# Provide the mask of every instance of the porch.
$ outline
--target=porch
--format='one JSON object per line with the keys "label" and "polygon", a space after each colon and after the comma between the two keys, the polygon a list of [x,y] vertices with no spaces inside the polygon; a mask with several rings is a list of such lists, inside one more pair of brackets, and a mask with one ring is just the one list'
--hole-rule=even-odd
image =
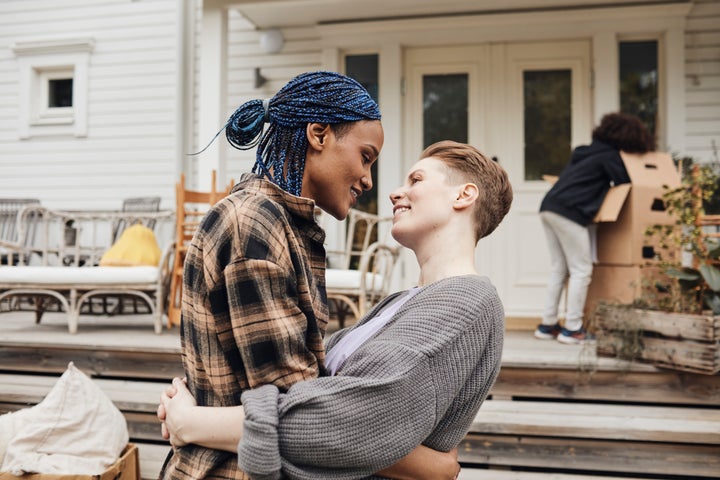
{"label": "porch", "polygon": [[[594,348],[535,340],[527,329],[507,331],[501,374],[465,441],[459,446],[463,467],[462,480],[487,479],[569,480],[663,478],[681,479],[716,478],[720,467],[720,376],[683,373],[639,364],[628,364],[595,355]],[[83,328],[73,335],[69,334],[64,314],[47,313],[39,326],[27,311],[0,314],[0,413],[16,410],[40,402],[70,361],[91,376],[126,416],[131,441],[139,446],[142,478],[156,478],[169,447],[160,437],[155,411],[161,390],[173,376],[182,375],[178,328],[157,335],[147,328],[149,321],[144,315],[84,317]]]}

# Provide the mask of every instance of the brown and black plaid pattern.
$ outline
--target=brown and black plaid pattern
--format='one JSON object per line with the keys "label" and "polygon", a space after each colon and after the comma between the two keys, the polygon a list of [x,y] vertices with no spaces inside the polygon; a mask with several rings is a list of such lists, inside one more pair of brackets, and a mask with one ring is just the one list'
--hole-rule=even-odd
{"label": "brown and black plaid pattern", "polygon": [[[314,202],[290,195],[271,183],[254,175],[247,174],[228,196],[207,213],[189,247],[183,274],[182,323],[182,341],[183,361],[189,385],[199,405],[210,406],[239,405],[242,391],[271,383],[284,392],[296,382],[325,374],[323,338],[328,319],[325,285],[325,267],[324,232],[314,220]],[[169,458],[160,477],[168,479],[185,478],[248,479],[237,467],[237,453],[221,452],[190,445],[176,450]]]}

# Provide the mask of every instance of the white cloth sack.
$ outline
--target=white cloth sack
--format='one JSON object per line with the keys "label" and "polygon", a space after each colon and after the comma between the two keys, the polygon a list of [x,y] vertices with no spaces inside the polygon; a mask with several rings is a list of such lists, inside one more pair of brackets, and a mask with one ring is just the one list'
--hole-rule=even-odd
{"label": "white cloth sack", "polygon": [[11,412],[0,416],[0,467],[2,466],[6,451],[9,444],[13,437],[19,432],[23,425],[25,420],[30,412],[30,409],[23,409],[15,412]]}
{"label": "white cloth sack", "polygon": [[1,469],[16,475],[27,473],[99,475],[115,463],[129,440],[127,426],[124,416],[98,386],[71,363],[42,402],[26,410],[24,415],[13,426],[15,432],[7,447]]}

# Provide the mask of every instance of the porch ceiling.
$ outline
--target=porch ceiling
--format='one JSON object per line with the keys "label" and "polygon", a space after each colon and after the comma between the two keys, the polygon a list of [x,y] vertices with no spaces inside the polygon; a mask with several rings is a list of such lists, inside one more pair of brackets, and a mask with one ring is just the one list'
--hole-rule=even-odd
{"label": "porch ceiling", "polygon": [[235,9],[259,28],[263,28],[326,24],[360,21],[413,18],[438,15],[484,14],[595,8],[602,7],[615,7],[627,5],[653,5],[679,2],[670,0],[504,0],[500,2],[493,0],[356,0],[205,0],[206,8],[220,7]]}

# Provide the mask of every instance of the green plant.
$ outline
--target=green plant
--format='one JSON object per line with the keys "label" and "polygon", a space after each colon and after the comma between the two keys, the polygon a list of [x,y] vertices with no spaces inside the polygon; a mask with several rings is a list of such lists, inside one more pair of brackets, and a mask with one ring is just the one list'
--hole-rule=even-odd
{"label": "green plant", "polygon": [[690,158],[682,161],[683,168],[682,183],[680,187],[668,190],[664,193],[663,198],[667,212],[675,218],[674,225],[656,225],[647,229],[646,235],[660,238],[659,242],[662,247],[679,249],[690,254],[693,265],[683,265],[680,260],[671,262],[667,261],[661,263],[670,281],[658,282],[655,286],[660,295],[656,305],[665,310],[692,313],[701,313],[706,307],[711,309],[714,315],[720,314],[720,241],[707,237],[702,220],[712,200],[716,199],[719,177],[713,164],[694,164]]}

